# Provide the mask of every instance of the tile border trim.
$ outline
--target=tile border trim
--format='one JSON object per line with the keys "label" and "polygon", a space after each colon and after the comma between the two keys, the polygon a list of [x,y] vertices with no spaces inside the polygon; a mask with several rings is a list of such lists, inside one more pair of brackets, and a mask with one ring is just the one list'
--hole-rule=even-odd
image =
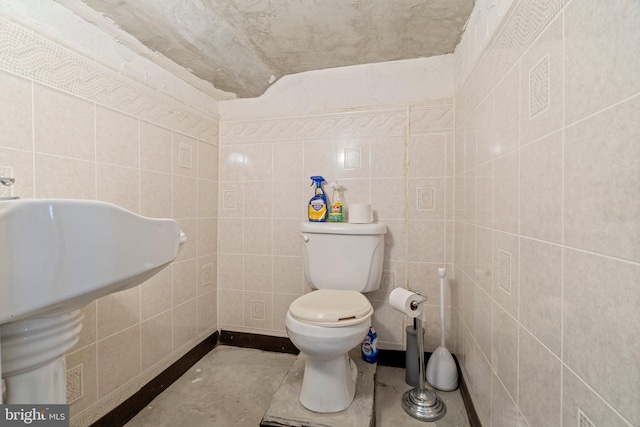
{"label": "tile border trim", "polygon": [[218,121],[174,99],[140,83],[115,72],[48,39],[32,31],[0,17],[0,70],[29,79],[33,81],[71,94],[130,115],[149,121],[210,143],[218,144]]}

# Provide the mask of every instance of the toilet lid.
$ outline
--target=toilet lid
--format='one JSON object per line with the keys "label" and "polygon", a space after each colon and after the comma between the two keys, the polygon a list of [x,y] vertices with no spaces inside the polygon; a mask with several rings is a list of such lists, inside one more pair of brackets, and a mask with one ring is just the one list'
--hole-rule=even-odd
{"label": "toilet lid", "polygon": [[365,296],[358,292],[350,290],[336,290],[320,289],[302,296],[296,299],[289,307],[289,311],[293,317],[305,322],[325,325],[328,326],[345,326],[357,323],[370,317],[373,313],[373,309],[369,301]]}

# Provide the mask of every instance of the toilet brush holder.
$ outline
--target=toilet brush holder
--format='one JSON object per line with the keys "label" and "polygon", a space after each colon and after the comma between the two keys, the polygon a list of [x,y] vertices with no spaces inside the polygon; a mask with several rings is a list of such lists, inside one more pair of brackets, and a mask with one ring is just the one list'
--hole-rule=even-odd
{"label": "toilet brush holder", "polygon": [[[418,387],[413,388],[404,393],[402,398],[401,405],[405,412],[412,417],[420,421],[431,422],[441,419],[446,414],[446,406],[440,397],[435,393],[425,387],[424,343],[423,334],[417,333],[417,339],[419,372],[418,377]],[[422,320],[419,318],[415,318],[416,326],[416,330],[422,331]]]}

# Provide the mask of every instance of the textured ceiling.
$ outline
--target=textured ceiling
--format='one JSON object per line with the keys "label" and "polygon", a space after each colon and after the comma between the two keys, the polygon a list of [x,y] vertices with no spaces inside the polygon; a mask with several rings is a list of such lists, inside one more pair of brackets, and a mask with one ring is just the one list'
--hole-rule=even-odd
{"label": "textured ceiling", "polygon": [[160,53],[221,90],[233,93],[242,98],[259,96],[277,79],[285,75],[326,68],[434,56],[453,52],[473,7],[473,0],[155,0],[81,0],[95,11],[102,14],[150,49]]}

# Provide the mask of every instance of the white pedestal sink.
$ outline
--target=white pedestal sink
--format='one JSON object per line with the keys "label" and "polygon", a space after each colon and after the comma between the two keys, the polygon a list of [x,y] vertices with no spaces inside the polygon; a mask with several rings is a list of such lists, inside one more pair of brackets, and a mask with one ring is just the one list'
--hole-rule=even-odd
{"label": "white pedestal sink", "polygon": [[6,403],[39,404],[66,404],[66,373],[64,355],[77,342],[82,320],[81,308],[97,298],[141,284],[174,260],[185,237],[174,220],[145,218],[108,203],[82,200],[0,200],[0,371],[7,387]]}

